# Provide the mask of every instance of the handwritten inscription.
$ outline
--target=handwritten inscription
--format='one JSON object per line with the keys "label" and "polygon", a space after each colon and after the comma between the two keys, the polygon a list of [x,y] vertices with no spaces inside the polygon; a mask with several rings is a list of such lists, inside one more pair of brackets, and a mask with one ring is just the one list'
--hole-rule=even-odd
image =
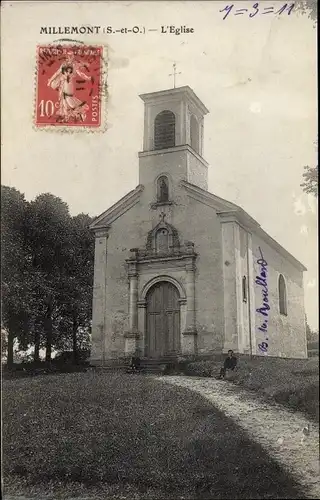
{"label": "handwritten inscription", "polygon": [[269,14],[280,15],[283,13],[287,13],[287,15],[290,15],[294,7],[294,3],[291,4],[287,3],[283,4],[279,10],[278,6],[260,7],[259,3],[257,2],[252,5],[252,8],[240,8],[242,9],[235,8],[235,4],[226,5],[223,9],[218,12],[225,13],[223,19],[224,21],[231,13],[236,16],[243,15],[247,14],[249,18],[253,18],[257,15],[264,15]]}
{"label": "handwritten inscription", "polygon": [[257,261],[257,263],[260,267],[260,271],[255,280],[256,285],[261,287],[262,302],[262,306],[255,310],[257,313],[262,316],[260,326],[258,327],[259,333],[263,332],[265,341],[261,342],[258,346],[260,352],[267,355],[268,349],[268,323],[270,307],[269,302],[268,279],[268,264],[263,255],[261,248],[259,247],[260,258]]}

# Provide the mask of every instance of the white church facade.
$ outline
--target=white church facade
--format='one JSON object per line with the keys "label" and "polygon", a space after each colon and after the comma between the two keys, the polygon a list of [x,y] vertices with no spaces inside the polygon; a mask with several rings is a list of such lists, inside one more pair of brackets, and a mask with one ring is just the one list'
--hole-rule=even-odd
{"label": "white church facade", "polygon": [[240,207],[208,192],[208,164],[203,157],[203,140],[204,118],[208,110],[189,86],[140,95],[144,105],[144,133],[143,150],[139,154],[139,185],[93,221],[91,228],[95,235],[95,254],[91,364],[102,365],[112,359],[138,354],[142,357],[161,359],[174,356],[198,356],[224,352],[232,348],[236,353],[303,358],[307,356],[303,283],[304,266],[265,232],[256,221]]}

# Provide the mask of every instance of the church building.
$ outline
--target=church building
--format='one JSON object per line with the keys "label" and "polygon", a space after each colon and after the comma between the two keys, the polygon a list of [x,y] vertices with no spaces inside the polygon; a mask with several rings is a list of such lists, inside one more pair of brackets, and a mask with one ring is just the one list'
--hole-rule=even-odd
{"label": "church building", "polygon": [[139,185],[93,221],[91,228],[95,235],[95,253],[91,364],[104,365],[111,360],[137,354],[142,357],[162,360],[174,357],[200,356],[225,352],[231,348],[237,353],[298,358],[307,358],[303,281],[304,266],[261,228],[258,222],[240,207],[208,191],[208,164],[203,156],[204,118],[209,111],[189,86],[139,95],[144,104],[144,132],[143,149],[139,154]]}

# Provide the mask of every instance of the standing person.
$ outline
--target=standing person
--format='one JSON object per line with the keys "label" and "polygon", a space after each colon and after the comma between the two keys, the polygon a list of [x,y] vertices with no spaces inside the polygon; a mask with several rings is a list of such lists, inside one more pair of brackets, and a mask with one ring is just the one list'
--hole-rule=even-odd
{"label": "standing person", "polygon": [[234,354],[233,350],[229,350],[228,353],[227,358],[225,359],[223,367],[221,368],[219,378],[225,378],[226,372],[226,370],[234,370],[237,364],[237,359],[234,355]]}

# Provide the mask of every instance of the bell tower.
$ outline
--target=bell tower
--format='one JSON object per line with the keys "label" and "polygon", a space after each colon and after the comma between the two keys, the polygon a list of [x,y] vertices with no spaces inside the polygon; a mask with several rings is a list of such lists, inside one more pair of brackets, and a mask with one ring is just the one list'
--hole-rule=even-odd
{"label": "bell tower", "polygon": [[180,180],[185,180],[206,190],[208,189],[208,165],[202,156],[203,152],[203,141],[204,117],[209,111],[200,100],[189,86],[185,86],[177,88],[139,95],[144,103],[144,127],[143,150],[139,154],[139,183],[146,186],[157,181],[160,177],[168,176],[172,183],[177,184]]}

